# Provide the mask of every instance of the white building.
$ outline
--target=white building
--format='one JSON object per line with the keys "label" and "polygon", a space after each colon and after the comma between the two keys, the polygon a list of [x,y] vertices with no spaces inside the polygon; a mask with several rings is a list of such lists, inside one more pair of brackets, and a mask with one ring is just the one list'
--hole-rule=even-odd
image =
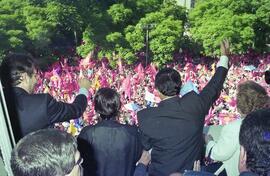
{"label": "white building", "polygon": [[187,9],[194,8],[195,2],[195,0],[177,0],[177,3],[182,6],[186,7]]}

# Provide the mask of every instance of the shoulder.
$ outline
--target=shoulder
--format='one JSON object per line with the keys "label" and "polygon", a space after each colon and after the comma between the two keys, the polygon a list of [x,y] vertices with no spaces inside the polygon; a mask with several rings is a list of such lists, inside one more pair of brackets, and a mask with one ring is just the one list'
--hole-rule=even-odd
{"label": "shoulder", "polygon": [[154,111],[157,110],[157,107],[148,107],[150,108],[146,108],[141,110],[137,112],[137,116],[139,120],[141,117],[146,115],[147,113],[149,115],[150,114]]}
{"label": "shoulder", "polygon": [[221,135],[232,136],[238,136],[239,134],[240,128],[242,121],[242,119],[238,119],[228,124],[223,127],[221,133],[223,134]]}
{"label": "shoulder", "polygon": [[242,123],[242,119],[239,119],[235,120],[231,122],[224,126],[224,129],[235,129],[240,128],[240,127]]}
{"label": "shoulder", "polygon": [[87,99],[86,95],[82,94],[79,94],[74,98],[79,99]]}
{"label": "shoulder", "polygon": [[187,101],[188,100],[195,101],[193,100],[199,99],[200,95],[199,97],[199,93],[198,95],[195,91],[192,91],[188,93],[183,96],[179,99],[179,101],[182,100],[180,101],[184,100]]}
{"label": "shoulder", "polygon": [[87,126],[83,127],[83,128],[80,133],[78,137],[79,138],[87,138],[88,135],[91,134],[94,127],[95,126],[89,126],[91,125]]}
{"label": "shoulder", "polygon": [[138,127],[135,125],[127,125],[127,127],[129,130],[130,131],[134,134],[138,133]]}
{"label": "shoulder", "polygon": [[25,95],[21,95],[19,98],[19,100],[21,100],[25,102],[32,103],[42,104],[42,103],[47,101],[51,99],[53,99],[51,95],[47,94],[29,94]]}

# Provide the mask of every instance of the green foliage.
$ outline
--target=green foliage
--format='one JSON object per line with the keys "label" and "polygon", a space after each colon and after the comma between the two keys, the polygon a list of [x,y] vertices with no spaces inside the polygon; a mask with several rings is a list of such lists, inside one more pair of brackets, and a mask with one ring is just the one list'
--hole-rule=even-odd
{"label": "green foliage", "polygon": [[61,28],[67,31],[72,31],[77,30],[81,31],[81,28],[83,24],[83,21],[78,11],[77,12],[77,8],[71,5],[68,5],[57,2],[50,2],[47,4],[47,8],[48,20],[58,24]]}
{"label": "green foliage", "polygon": [[169,61],[173,60],[172,56],[173,52],[177,49],[178,49],[179,43],[183,32],[182,21],[180,20],[174,20],[170,15],[169,17],[165,19],[160,23],[156,26],[155,30],[151,31],[150,34],[152,38],[150,42],[150,48],[153,53],[154,57],[153,58],[154,62],[158,64],[158,65],[162,65]]}
{"label": "green foliage", "polygon": [[[256,27],[261,20],[258,19],[258,15],[256,15],[256,11],[263,7],[261,1],[257,1],[241,0],[237,1],[231,0],[207,0],[205,1],[199,1],[196,5],[194,9],[190,11],[189,18],[191,27],[190,31],[191,33],[191,37],[203,45],[205,54],[210,55],[214,55],[219,54],[219,44],[221,40],[225,38],[229,38],[233,44],[232,47],[232,52],[236,53],[240,53],[245,52],[248,48],[252,47],[256,47],[254,42],[256,41],[257,34]],[[265,8],[263,11],[266,12]]]}
{"label": "green foliage", "polygon": [[25,18],[25,26],[27,30],[27,34],[28,38],[32,41],[35,48],[37,49],[41,49],[48,46],[49,45],[51,41],[50,39],[54,33],[54,28],[55,30],[56,23],[47,19],[46,9],[47,8],[43,7],[26,6],[23,11]]}
{"label": "green foliage", "polygon": [[233,44],[233,52],[238,53],[245,52],[247,48],[252,47],[260,51],[266,51],[266,43],[270,43],[270,0],[200,0],[196,1],[195,9],[191,10],[189,16],[189,23],[187,23],[187,13],[186,9],[177,5],[175,0],[116,0],[112,1],[104,0],[16,0],[0,0],[0,57],[10,51],[26,51],[35,55],[33,56],[49,55],[54,48],[76,46],[77,51],[80,55],[85,56],[96,47],[101,49],[100,56],[108,56],[112,65],[116,65],[117,62],[112,53],[117,53],[117,57],[120,57],[129,63],[136,61],[135,53],[140,52],[145,52],[146,48],[146,33],[149,32],[149,47],[151,59],[157,64],[162,65],[171,60],[173,52],[180,48],[190,48],[195,46],[199,49],[202,46],[206,55],[214,55],[218,54],[220,41],[224,38],[229,38]]}
{"label": "green foliage", "polygon": [[153,12],[158,11],[160,10],[164,0],[137,0],[135,1],[135,5],[136,11],[139,13],[135,13],[139,15],[141,14],[141,15]]}
{"label": "green foliage", "polygon": [[10,0],[6,0],[4,1],[0,1],[0,41],[1,39],[0,46],[0,55],[4,56],[4,53],[14,48],[15,49],[19,50],[23,48],[25,38],[26,38],[25,32],[25,28],[23,22],[23,18],[24,18],[21,10],[22,8],[25,4],[23,1],[19,0],[13,0],[15,1]]}
{"label": "green foliage", "polygon": [[131,18],[132,14],[132,10],[128,8],[125,8],[123,4],[116,4],[112,5],[109,9],[108,11],[107,9],[108,14],[110,15],[114,24],[123,24],[127,22]]}
{"label": "green foliage", "polygon": [[261,49],[261,51],[264,51],[268,49],[269,52],[269,47],[267,48],[268,47],[264,44],[269,44],[270,42],[270,1],[268,0],[261,0],[260,3],[261,1],[260,5],[257,5],[256,15],[257,19],[254,26],[256,35],[255,41],[255,45],[256,47]]}
{"label": "green foliage", "polygon": [[94,41],[93,40],[94,32],[93,34],[93,30],[89,25],[87,29],[86,27],[86,29],[83,33],[83,43],[78,47],[77,48],[77,53],[82,56],[84,57],[87,56],[87,55],[90,51],[94,49],[95,45]]}
{"label": "green foliage", "polygon": [[171,60],[172,60],[172,56],[173,52],[179,48],[180,41],[183,35],[183,20],[185,20],[185,12],[182,7],[178,6],[175,4],[170,2],[169,4],[164,4],[159,12],[153,12],[145,15],[147,16],[141,19],[136,26],[128,26],[125,30],[125,37],[134,51],[135,52],[142,51],[145,46],[145,33],[149,30],[149,44],[151,52],[153,56],[153,60],[157,65],[162,65]]}

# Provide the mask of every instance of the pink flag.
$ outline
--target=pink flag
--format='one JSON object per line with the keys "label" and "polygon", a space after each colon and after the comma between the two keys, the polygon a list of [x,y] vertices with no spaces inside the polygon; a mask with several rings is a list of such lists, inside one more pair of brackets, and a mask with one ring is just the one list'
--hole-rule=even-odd
{"label": "pink flag", "polygon": [[144,73],[144,69],[141,63],[137,65],[134,70],[136,72],[138,76],[138,78],[140,81],[144,79],[145,75]]}
{"label": "pink flag", "polygon": [[130,100],[131,96],[131,82],[130,81],[131,77],[129,76],[128,76],[123,80],[122,85],[122,89],[125,93],[125,97],[128,97]]}
{"label": "pink flag", "polygon": [[109,84],[105,75],[101,75],[103,76],[100,76],[100,83],[101,87],[109,87]]}

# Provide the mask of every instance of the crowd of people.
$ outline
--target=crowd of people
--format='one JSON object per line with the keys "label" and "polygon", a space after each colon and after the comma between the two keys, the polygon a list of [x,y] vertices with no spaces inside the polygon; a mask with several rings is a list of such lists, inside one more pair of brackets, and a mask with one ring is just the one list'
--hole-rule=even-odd
{"label": "crowd of people", "polygon": [[[100,87],[110,87],[117,90],[120,93],[122,106],[119,121],[124,124],[137,124],[137,111],[143,108],[156,105],[160,100],[154,88],[154,79],[158,69],[152,64],[144,68],[142,63],[131,65],[124,64],[119,60],[116,68],[111,68],[106,58],[99,60],[93,59],[90,54],[85,59],[79,60],[75,66],[70,64],[68,58],[63,58],[49,67],[47,71],[40,74],[40,78],[36,87],[36,93],[48,93],[58,100],[66,102],[72,102],[75,97],[74,91],[79,90],[78,79],[85,78],[91,80],[91,87],[89,90],[88,105],[82,119],[78,119],[69,123],[58,124],[58,128],[69,130],[73,134],[78,135],[82,127],[89,124],[96,124],[98,119],[95,115],[92,98]],[[219,98],[210,109],[205,120],[205,125],[224,125],[240,117],[240,115],[237,111],[236,106],[236,92],[237,84],[246,80],[253,80],[265,87],[268,86],[264,79],[264,71],[270,69],[270,55],[257,55],[252,52],[242,55],[237,55],[231,56],[231,65],[228,74],[228,81],[225,82],[224,88]],[[200,92],[213,75],[216,66],[217,60],[212,58],[204,57],[200,58],[200,63],[195,62],[193,58],[187,53],[183,53],[174,61],[166,66],[173,68],[180,73],[183,84],[187,83],[187,89],[191,87],[197,92]],[[183,89],[180,93],[187,91]],[[270,89],[266,90],[270,93]]]}
{"label": "crowd of people", "polygon": [[[39,74],[36,64],[29,55],[10,53],[1,64],[1,80],[4,86],[4,90],[15,137],[18,142],[11,154],[11,167],[14,175],[23,176],[36,175],[45,176],[68,175],[66,176],[91,175],[133,176],[212,175],[224,174],[230,176],[260,175],[265,176],[270,175],[270,104],[268,80],[270,55],[266,55],[259,59],[250,61],[237,56],[230,56],[229,42],[225,39],[221,44],[221,56],[217,62],[202,59],[202,63],[196,63],[185,54],[180,63],[172,63],[159,70],[153,65],[144,68],[141,63],[135,66],[129,66],[122,64],[120,59],[117,69],[111,69],[106,59],[97,62],[92,60],[90,55],[76,66],[70,66],[68,60],[64,59],[53,65],[49,71]],[[218,139],[214,140],[210,134],[203,135],[204,125],[223,124],[224,126]],[[212,169],[208,169],[217,161],[221,162],[223,166]],[[213,161],[200,163],[203,154]],[[224,169],[223,173],[216,172]]]}

